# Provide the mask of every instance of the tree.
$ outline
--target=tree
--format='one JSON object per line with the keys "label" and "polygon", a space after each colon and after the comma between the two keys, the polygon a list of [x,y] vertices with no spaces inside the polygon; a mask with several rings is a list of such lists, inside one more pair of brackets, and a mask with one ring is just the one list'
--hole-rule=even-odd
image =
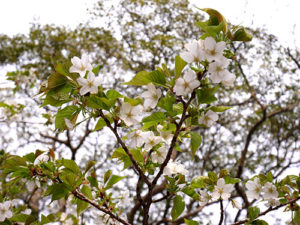
{"label": "tree", "polygon": [[[214,171],[222,177],[226,167],[233,177],[245,179],[254,174],[273,174],[273,178],[277,178],[291,166],[299,164],[297,153],[299,148],[297,140],[298,134],[299,100],[296,92],[299,83],[293,73],[298,73],[297,52],[286,50],[277,43],[275,37],[266,34],[262,31],[253,31],[254,36],[258,37],[253,45],[241,43],[232,45],[232,51],[236,58],[229,67],[238,77],[234,88],[222,88],[214,94],[215,90],[207,91],[211,93],[203,103],[208,103],[207,108],[215,98],[219,99],[217,106],[235,106],[225,113],[223,118],[213,129],[193,128],[194,139],[199,138],[199,132],[203,138],[201,147],[195,154],[194,162],[188,164],[191,178],[197,175],[205,175],[209,171]],[[117,62],[122,62],[123,68],[136,72],[145,69],[154,70],[162,57],[167,65],[161,69],[166,74],[166,68],[172,69],[172,59],[176,51],[177,36],[184,40],[199,37],[200,33],[194,37],[188,36],[195,18],[186,19],[186,5],[179,5],[175,2],[167,2],[177,6],[170,7],[166,4],[157,3],[157,14],[151,14],[144,17],[135,13],[133,9],[141,7],[141,12],[148,12],[143,7],[150,7],[150,2],[124,1],[121,5],[129,15],[133,22],[123,21],[121,25],[125,29],[121,33],[125,42],[121,44],[112,37],[102,43],[106,46],[111,46],[111,41],[124,52],[112,52],[102,60],[113,58]],[[89,121],[76,147],[72,145],[72,140],[78,140],[78,136],[72,137],[72,131],[66,131],[66,140],[62,139],[61,134],[49,135],[44,136],[50,143],[57,152],[59,148],[58,143],[69,148],[74,159],[78,149],[84,146],[89,146],[88,137],[94,127],[93,121]],[[41,58],[45,57],[45,65],[37,63],[46,72],[53,60],[59,59],[62,49],[67,49],[68,56],[80,55],[78,49],[76,54],[69,53],[71,49],[86,42],[82,40],[69,45],[53,45],[60,46],[58,51],[47,50]],[[167,214],[173,205],[171,199],[175,196],[165,189],[168,183],[164,182],[153,190],[153,194],[163,194],[160,205]],[[9,51],[16,44],[22,40],[19,36],[12,39],[5,37],[11,44],[1,49],[9,49],[4,51],[14,53],[1,58],[9,58],[5,62],[15,63],[22,54],[17,51]],[[189,218],[197,214],[198,218],[202,217],[202,206],[197,208],[197,200],[191,199],[188,203],[185,216]],[[140,221],[142,217],[141,201],[137,199],[135,205],[128,213],[129,222]],[[254,202],[249,202],[244,190],[239,183],[235,185],[236,195],[243,199],[245,209],[249,208]],[[172,155],[174,161],[177,157],[186,162],[190,161],[189,147],[183,144],[179,145],[183,152]],[[104,65],[100,72],[111,70],[123,74],[117,67],[110,66],[108,60],[99,62]],[[252,63],[246,64],[250,58],[261,63],[261,67],[254,73]],[[164,214],[162,217],[150,218],[151,222],[161,222],[166,223],[170,222]],[[20,44],[20,49],[27,53],[34,52],[31,44],[27,50],[24,44]],[[228,215],[228,220],[240,220],[241,209],[236,216],[232,214]],[[57,73],[61,73],[64,64],[68,69],[70,63],[56,65]],[[180,205],[182,200],[177,194],[173,201],[175,205]],[[153,20],[155,15],[171,22],[163,24],[160,20]],[[9,73],[11,79],[17,80],[19,73]],[[93,34],[90,40],[97,40],[97,32],[91,28]],[[21,123],[26,125],[20,127],[31,135],[27,123]],[[20,69],[29,68],[30,63],[25,62]],[[174,36],[169,34],[171,28],[178,31]],[[59,54],[50,61],[49,53]],[[215,182],[215,175],[211,172],[208,177]],[[19,90],[28,91],[28,86],[21,86]],[[121,157],[123,152],[117,152],[113,157]],[[69,161],[62,161],[61,165],[73,164]],[[86,35],[85,31],[91,29],[82,27],[83,31],[81,35]],[[152,20],[160,22],[157,24],[145,23]],[[262,143],[262,138],[268,138],[269,143]],[[135,190],[135,186],[128,184],[129,190]],[[132,95],[136,92],[131,89],[126,92]],[[94,47],[93,42],[87,41],[88,46]],[[158,211],[154,209],[151,215],[158,215]],[[112,156],[109,150],[103,157]],[[260,179],[272,180],[269,175]],[[176,222],[183,222],[183,217],[179,217]],[[98,128],[105,125],[101,119]],[[103,169],[99,168],[98,174],[103,174]],[[136,31],[136,27],[140,28],[144,33]],[[44,34],[38,28],[36,34]],[[95,30],[109,35],[99,28]],[[253,87],[256,81],[262,85]],[[47,46],[45,41],[39,48]],[[45,141],[38,136],[39,143]],[[106,149],[113,149],[112,143]],[[162,44],[167,44],[166,48],[161,48]],[[141,58],[146,52],[148,57]],[[141,36],[134,35],[134,32],[141,34]],[[266,165],[261,168],[255,165]],[[60,34],[55,38],[63,38]],[[265,76],[271,72],[273,76]],[[183,47],[179,46],[177,53]],[[154,29],[158,33],[151,33]],[[186,29],[179,30],[180,26]],[[51,27],[45,28],[53,31]],[[66,62],[66,57],[61,60]],[[2,105],[9,109],[8,105]],[[100,157],[94,157],[98,161]],[[141,189],[147,185],[141,185]],[[286,54],[287,58],[281,57]],[[227,52],[229,58],[231,53]]]}

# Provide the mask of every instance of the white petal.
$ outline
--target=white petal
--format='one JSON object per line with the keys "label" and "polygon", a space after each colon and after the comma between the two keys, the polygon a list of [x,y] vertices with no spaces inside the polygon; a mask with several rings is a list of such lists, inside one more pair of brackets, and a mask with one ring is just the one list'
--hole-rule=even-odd
{"label": "white petal", "polygon": [[91,82],[93,82],[95,78],[95,76],[93,72],[89,72],[87,76],[87,80]]}
{"label": "white petal", "polygon": [[194,59],[194,56],[189,52],[185,51],[185,52],[180,53],[180,57],[185,61],[188,63],[192,63]]}
{"label": "white petal", "polygon": [[225,183],[225,180],[223,178],[219,178],[221,179],[218,179],[217,184],[218,187],[224,187]]}
{"label": "white petal", "polygon": [[215,39],[211,37],[207,37],[204,41],[204,43],[205,49],[210,50],[214,50],[216,45],[216,43]]}
{"label": "white petal", "polygon": [[189,82],[197,79],[197,77],[194,71],[190,70],[186,72],[185,73],[183,77],[183,79],[187,82]]}
{"label": "white petal", "polygon": [[223,41],[216,43],[215,50],[216,48],[216,52],[221,53],[223,53],[224,49],[225,49],[226,43]]}
{"label": "white petal", "polygon": [[81,77],[80,76],[77,80],[78,84],[82,86],[87,86],[88,85],[88,81],[85,79]]}
{"label": "white petal", "polygon": [[80,95],[82,95],[82,96],[89,92],[90,91],[90,87],[85,85],[86,86],[82,86],[80,90]]}
{"label": "white petal", "polygon": [[81,69],[81,60],[77,57],[76,56],[72,58],[71,61],[73,65],[79,69],[80,67]]}
{"label": "white petal", "polygon": [[84,53],[81,58],[81,60],[84,66],[87,66],[89,63],[89,56],[85,53]]}
{"label": "white petal", "polygon": [[102,81],[101,77],[95,77],[94,81],[93,82],[94,85],[96,86],[100,86],[102,82]]}

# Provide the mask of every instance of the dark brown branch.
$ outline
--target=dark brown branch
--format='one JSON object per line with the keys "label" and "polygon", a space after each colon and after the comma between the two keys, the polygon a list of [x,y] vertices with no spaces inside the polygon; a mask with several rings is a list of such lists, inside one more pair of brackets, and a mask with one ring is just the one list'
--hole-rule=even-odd
{"label": "dark brown branch", "polygon": [[224,200],[220,199],[220,216],[219,225],[222,225],[224,218],[224,212],[223,201]]}
{"label": "dark brown branch", "polygon": [[126,221],[118,216],[114,214],[109,210],[105,208],[100,206],[100,205],[93,201],[88,198],[78,190],[75,190],[73,193],[75,197],[79,199],[88,203],[101,211],[107,214],[112,218],[120,222],[125,225],[132,225]]}

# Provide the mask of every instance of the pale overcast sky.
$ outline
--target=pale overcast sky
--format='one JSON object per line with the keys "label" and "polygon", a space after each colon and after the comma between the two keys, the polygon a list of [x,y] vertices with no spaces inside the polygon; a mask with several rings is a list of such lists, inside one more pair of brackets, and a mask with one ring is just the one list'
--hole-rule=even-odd
{"label": "pale overcast sky", "polygon": [[[300,0],[191,0],[191,2],[200,8],[213,8],[219,11],[230,21],[235,24],[241,23],[241,25],[255,27],[265,27],[272,33],[279,37],[283,44],[292,47],[296,44],[300,47],[300,21],[297,16],[300,10]],[[0,4],[0,33],[12,35],[18,33],[27,33],[31,22],[37,21],[43,24],[50,23],[75,27],[78,23],[86,21],[89,16],[86,8],[92,8],[96,0],[2,0]]]}

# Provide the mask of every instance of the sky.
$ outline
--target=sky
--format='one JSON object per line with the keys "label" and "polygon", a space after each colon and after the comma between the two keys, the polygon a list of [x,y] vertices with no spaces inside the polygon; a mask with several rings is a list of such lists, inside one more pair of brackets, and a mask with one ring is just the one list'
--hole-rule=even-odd
{"label": "sky", "polygon": [[[296,20],[298,14],[300,9],[300,0],[221,0],[190,0],[190,2],[200,8],[213,8],[221,12],[225,18],[234,24],[240,24],[244,26],[259,27],[265,27],[271,33],[279,37],[281,43],[292,48],[296,46],[300,47],[300,20]],[[11,0],[7,1],[1,1],[0,6],[0,33],[4,34],[13,35],[19,33],[28,33],[30,24],[35,21],[44,24],[49,24],[63,25],[75,28],[81,22],[85,22],[89,17],[87,8],[91,9],[96,0]]]}

